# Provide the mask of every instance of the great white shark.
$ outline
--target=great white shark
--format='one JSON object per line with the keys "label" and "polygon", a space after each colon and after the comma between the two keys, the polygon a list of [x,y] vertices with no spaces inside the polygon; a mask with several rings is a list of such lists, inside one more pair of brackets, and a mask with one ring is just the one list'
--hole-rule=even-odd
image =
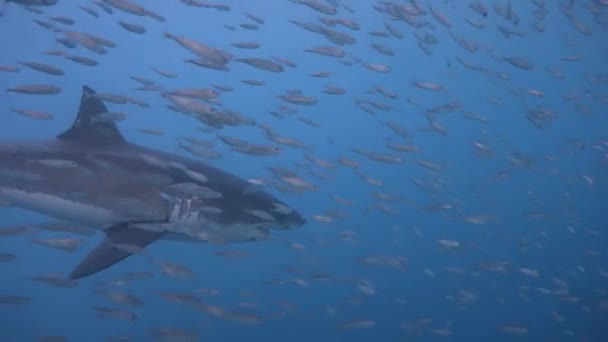
{"label": "great white shark", "polygon": [[85,225],[102,230],[105,234],[105,239],[85,257],[69,274],[69,278],[78,279],[108,268],[140,249],[159,239],[234,242],[255,241],[267,237],[271,229],[286,229],[304,225],[306,221],[301,214],[262,189],[238,177],[199,161],[129,143],[122,135],[113,120],[108,118],[108,111],[104,103],[90,87],[84,85],[78,112],[73,125],[54,139],[0,144],[0,198],[12,205],[60,219]]}

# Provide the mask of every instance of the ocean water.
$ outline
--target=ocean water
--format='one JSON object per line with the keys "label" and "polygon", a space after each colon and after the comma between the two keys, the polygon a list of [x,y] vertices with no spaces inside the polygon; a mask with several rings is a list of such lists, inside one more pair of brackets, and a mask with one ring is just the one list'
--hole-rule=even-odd
{"label": "ocean water", "polygon": [[[94,275],[58,286],[31,278],[56,273],[61,281],[103,238],[103,232],[86,235],[40,229],[37,225],[57,219],[6,204],[0,210],[0,341],[590,341],[608,341],[608,207],[605,199],[608,188],[608,4],[605,0],[327,1],[247,0],[140,1],[139,16],[119,8],[122,1],[60,0],[56,5],[24,7],[12,1],[2,3],[0,45],[0,143],[53,138],[73,124],[84,84],[101,93],[121,94],[144,102],[148,105],[106,103],[109,111],[127,114],[117,125],[125,138],[132,143],[195,159],[249,180],[264,180],[263,187],[306,217],[306,224],[293,230],[274,230],[266,241],[240,243],[155,241],[138,254]],[[165,93],[180,88],[212,88],[220,95],[209,104],[217,111],[232,110],[252,120],[253,125],[211,127],[195,115],[172,111]],[[197,55],[162,35],[166,33],[189,38],[230,54],[222,72],[185,62]],[[282,147],[278,155],[258,156],[239,153],[220,141],[217,134]],[[212,141],[220,159],[198,157],[179,147],[185,136]],[[271,173],[269,167],[285,167],[316,187],[299,191]],[[284,65],[281,72],[269,72],[237,60],[256,57],[277,63],[276,57],[292,60],[296,67]],[[34,83],[62,88],[56,95],[22,94],[7,90]],[[34,241],[67,237],[81,239],[73,252],[47,247]],[[86,48],[82,32],[114,42],[102,55]],[[268,139],[263,125],[271,126],[276,135],[302,141],[307,148],[280,145]],[[31,69],[22,62],[41,62],[65,71],[60,77]],[[296,93],[316,98],[313,105],[292,104],[277,96]],[[343,57],[325,56],[305,51],[322,45],[342,49]],[[52,114],[51,121],[19,115],[13,109],[30,109]],[[164,261],[190,270],[187,275],[170,275],[159,266]],[[159,86],[156,90],[142,91],[132,76],[146,77]],[[350,19],[359,29],[325,24],[320,18]],[[81,65],[63,56],[84,56],[98,61],[96,66]],[[118,20],[146,27],[143,34],[126,31]],[[328,29],[348,35],[353,41],[338,45]],[[79,31],[80,42],[65,45],[57,40]],[[329,84],[341,87],[346,93],[334,96],[323,92]],[[259,43],[256,49],[237,48],[234,43]],[[153,68],[170,71],[175,77],[161,76]],[[243,80],[263,80],[262,86],[247,85]],[[335,9],[335,14],[322,14],[318,7]],[[310,76],[323,70],[331,73],[325,78]],[[407,134],[398,134],[388,126],[405,128]],[[475,11],[475,4],[488,10],[485,16]],[[34,21],[52,23],[52,30],[42,27]],[[258,24],[245,13],[264,19]],[[113,311],[101,315],[99,306]],[[342,157],[357,162],[349,167]],[[396,151],[394,143],[410,151]],[[93,9],[97,18],[81,8]],[[372,70],[389,67],[388,73]]]}

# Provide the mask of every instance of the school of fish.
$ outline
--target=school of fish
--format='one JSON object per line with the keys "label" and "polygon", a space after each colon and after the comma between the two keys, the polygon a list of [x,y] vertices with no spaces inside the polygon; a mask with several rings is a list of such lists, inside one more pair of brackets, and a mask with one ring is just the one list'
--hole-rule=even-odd
{"label": "school of fish", "polygon": [[[252,325],[324,327],[301,337],[278,329],[271,339],[295,341],[316,338],[336,340],[468,340],[601,341],[608,333],[608,246],[607,207],[601,196],[608,195],[608,0],[279,0],[257,1],[188,0],[145,1],[119,0],[13,0],[0,3],[0,27],[9,34],[0,40],[3,46],[16,39],[32,54],[10,51],[0,57],[2,137],[51,125],[57,132],[74,114],[61,103],[66,94],[76,94],[81,84],[99,79],[96,95],[111,109],[98,120],[116,120],[126,136],[233,170],[252,184],[295,199],[309,219],[307,230],[287,233],[258,245],[212,244],[200,264],[185,266],[184,259],[160,259],[130,245],[120,246],[147,263],[149,269],[111,272],[89,283],[69,279],[55,269],[26,269],[28,255],[12,245],[25,241],[49,258],[77,252],[94,238],[94,230],[51,220],[0,226],[0,275],[27,282],[29,286],[0,285],[0,317],[13,316],[42,300],[27,290],[42,285],[95,297],[92,306],[70,301],[36,315],[81,314],[121,322],[120,331],[97,330],[91,341],[179,341],[228,340],[214,330],[222,319],[242,330]],[[183,318],[191,314],[196,324],[145,322],[167,305]],[[79,341],[69,331],[48,328],[36,333],[40,341]],[[0,328],[0,340],[10,341],[9,328]],[[272,335],[251,331],[260,340],[270,340]],[[252,210],[250,214],[265,220],[268,213]],[[480,314],[487,322],[467,322]]]}

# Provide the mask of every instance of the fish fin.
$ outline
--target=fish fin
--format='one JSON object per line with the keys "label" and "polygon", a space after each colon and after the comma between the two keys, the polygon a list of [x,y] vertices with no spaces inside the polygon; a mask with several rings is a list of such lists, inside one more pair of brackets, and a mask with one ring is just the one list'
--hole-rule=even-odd
{"label": "fish fin", "polygon": [[95,96],[96,92],[84,84],[78,113],[73,125],[67,130],[57,136],[58,139],[69,141],[85,142],[98,144],[103,143],[125,143],[126,141],[118,129],[113,120],[96,120],[95,117],[109,112],[108,111],[103,101],[99,98]]}
{"label": "fish fin", "polygon": [[165,232],[156,232],[143,230],[132,227],[130,223],[121,223],[108,227],[105,231],[106,235],[105,239],[88,254],[74,269],[69,276],[70,279],[79,279],[93,274],[108,268],[126,258],[132,254],[125,250],[118,247],[116,245],[127,244],[143,248],[163,236]]}

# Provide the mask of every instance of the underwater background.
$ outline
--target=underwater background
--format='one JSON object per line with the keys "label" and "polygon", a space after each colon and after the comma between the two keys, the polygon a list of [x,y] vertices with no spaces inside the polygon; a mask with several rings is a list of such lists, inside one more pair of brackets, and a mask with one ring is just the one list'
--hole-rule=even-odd
{"label": "underwater background", "polygon": [[[139,0],[139,5],[123,0],[61,0],[52,5],[20,5],[29,1],[3,1],[0,22],[0,142],[53,138],[73,123],[84,84],[101,93],[124,95],[135,101],[105,102],[126,139],[136,144],[197,159],[261,185],[306,216],[307,224],[294,230],[274,231],[268,240],[249,243],[198,243],[158,241],[112,268],[75,282],[50,281],[42,275],[68,273],[103,237],[103,233],[52,231],[38,226],[54,219],[5,204],[0,209],[0,341],[604,341],[608,340],[608,206],[605,201],[608,188],[608,2],[604,0],[517,1],[513,0],[373,0],[232,0]],[[220,95],[197,100],[219,111],[238,113],[243,120],[234,124],[215,124],[186,109],[176,110],[165,94],[179,88],[208,88]],[[198,56],[165,34],[189,38],[231,56],[207,68],[192,63]],[[218,139],[218,133],[259,144],[280,146],[280,153],[262,156],[240,153]],[[24,94],[10,89],[33,84],[54,85],[62,90],[54,95]],[[41,238],[78,238],[76,248],[65,250],[34,243]],[[293,187],[270,170],[278,167],[292,170],[307,186]],[[197,156],[183,148],[187,138],[206,140],[213,145]],[[34,69],[29,61],[61,68],[61,75]],[[158,259],[180,266],[183,273],[162,272]],[[74,55],[95,60],[96,66],[74,61]],[[264,60],[255,67],[247,57]]]}

